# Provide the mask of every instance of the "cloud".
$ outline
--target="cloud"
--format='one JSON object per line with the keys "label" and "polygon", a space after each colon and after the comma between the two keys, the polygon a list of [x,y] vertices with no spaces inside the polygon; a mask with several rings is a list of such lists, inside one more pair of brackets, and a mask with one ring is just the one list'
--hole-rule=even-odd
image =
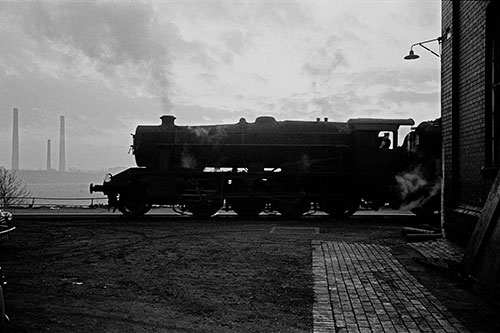
{"label": "cloud", "polygon": [[[105,154],[106,150],[129,147],[130,135],[137,124],[159,123],[158,117],[163,114],[175,114],[179,124],[235,123],[243,116],[252,122],[259,115],[270,115],[280,120],[293,119],[313,120],[317,117],[327,117],[332,121],[343,121],[353,117],[391,117],[397,114],[422,117],[439,111],[439,63],[429,56],[411,64],[401,59],[411,43],[439,34],[439,12],[435,1],[379,1],[209,0],[186,0],[182,1],[78,1],[0,2],[0,98],[4,110],[10,111],[1,117],[8,120],[13,106],[20,108],[24,142],[32,142],[32,150],[44,151],[46,138],[56,139],[59,115],[66,114],[68,150],[81,146],[82,154],[67,155],[77,160],[92,155],[91,146],[104,161],[92,160],[96,164],[115,163],[111,160],[105,161],[107,155],[115,157],[119,152]],[[9,158],[11,122],[0,122],[1,158]],[[32,163],[38,163],[39,156],[32,156]]]}
{"label": "cloud", "polygon": [[439,105],[440,97],[440,92],[438,91],[430,92],[426,93],[418,92],[407,90],[401,90],[389,89],[382,94],[379,103],[382,106],[386,106],[394,104],[400,107],[406,104],[415,104],[422,103],[431,106],[435,107]]}
{"label": "cloud", "polygon": [[236,123],[242,115],[238,112],[224,108],[208,107],[197,105],[191,105],[185,104],[183,105],[177,105],[174,110],[177,119],[175,124],[182,125],[205,125],[217,123],[217,124],[228,123]]}
{"label": "cloud", "polygon": [[220,38],[226,48],[232,52],[240,55],[252,45],[253,41],[252,39],[253,37],[251,33],[243,30],[238,29],[236,30],[229,30],[222,32]]}
{"label": "cloud", "polygon": [[23,11],[23,25],[25,32],[38,43],[41,54],[46,56],[46,60],[53,56],[54,52],[59,54],[60,65],[65,65],[66,71],[74,70],[75,65],[82,75],[92,75],[92,71],[101,74],[102,80],[113,80],[110,84],[128,88],[127,83],[136,89],[129,89],[129,92],[142,93],[137,87],[143,86],[144,91],[160,98],[165,108],[171,107],[169,96],[169,67],[171,59],[164,43],[159,41],[155,34],[157,21],[152,7],[144,3],[118,2],[27,2]]}
{"label": "cloud", "polygon": [[209,20],[225,27],[244,24],[258,29],[263,26],[279,29],[289,27],[303,26],[313,21],[308,6],[299,1],[290,0],[284,1],[252,0],[251,1],[241,0],[214,0],[212,1],[186,1],[170,3],[166,3],[162,6],[180,13],[183,18],[191,23],[197,24]]}
{"label": "cloud", "polygon": [[376,85],[396,87],[398,88],[419,90],[436,91],[439,85],[439,72],[430,70],[407,69],[403,70],[402,69],[396,70],[377,70],[363,72],[358,75],[358,79],[364,81],[366,86],[372,86]]}
{"label": "cloud", "polygon": [[325,45],[315,48],[303,66],[303,70],[307,73],[313,76],[319,76],[325,78],[330,78],[335,71],[339,68],[344,67],[344,68],[349,67],[349,63],[346,57],[342,51],[339,43],[336,37],[331,36],[325,41]]}

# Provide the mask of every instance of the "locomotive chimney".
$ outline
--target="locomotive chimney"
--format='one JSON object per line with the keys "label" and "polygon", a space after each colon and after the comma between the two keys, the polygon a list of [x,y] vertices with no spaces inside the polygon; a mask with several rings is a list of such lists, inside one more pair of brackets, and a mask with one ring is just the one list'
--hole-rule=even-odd
{"label": "locomotive chimney", "polygon": [[18,109],[14,107],[13,112],[13,129],[12,150],[12,170],[19,170],[19,126]]}
{"label": "locomotive chimney", "polygon": [[175,126],[175,122],[174,124],[176,118],[174,116],[170,115],[164,115],[160,117],[161,121],[161,125],[162,127],[166,127]]}

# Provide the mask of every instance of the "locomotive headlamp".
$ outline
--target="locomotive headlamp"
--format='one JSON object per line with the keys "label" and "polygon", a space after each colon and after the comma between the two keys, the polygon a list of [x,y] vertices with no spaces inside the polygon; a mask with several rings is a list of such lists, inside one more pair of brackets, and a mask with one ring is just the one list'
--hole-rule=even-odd
{"label": "locomotive headlamp", "polygon": [[410,49],[409,54],[404,57],[405,60],[411,60],[418,59],[420,56],[414,53],[413,48],[415,46],[420,46],[433,54],[438,57],[441,55],[424,45],[425,44],[437,41],[439,45],[439,47],[441,47],[442,37],[438,37],[438,38],[433,39],[416,43],[412,45],[411,45]]}

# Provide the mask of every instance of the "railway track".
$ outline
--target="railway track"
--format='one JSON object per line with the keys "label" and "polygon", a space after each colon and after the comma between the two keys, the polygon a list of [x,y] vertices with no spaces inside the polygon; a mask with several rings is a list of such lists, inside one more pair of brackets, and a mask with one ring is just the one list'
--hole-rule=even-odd
{"label": "railway track", "polygon": [[[110,212],[104,211],[94,212],[82,209],[60,211],[46,210],[40,211],[22,210],[20,209],[13,211],[15,220],[51,220],[55,221],[74,220],[116,220],[125,221],[129,220],[142,221],[164,219],[187,219],[196,221],[203,220],[221,219],[248,220],[240,217],[232,211],[220,211],[211,218],[201,218],[192,216],[188,213],[184,215],[175,212],[171,210],[165,210],[153,211],[140,218],[130,218],[124,217],[120,212]],[[417,217],[412,213],[407,211],[387,210],[374,211],[372,210],[360,210],[346,220],[354,220],[370,218],[383,219],[405,218],[414,219]],[[324,213],[319,212],[315,213],[307,214],[292,220],[306,220],[310,219],[323,220],[337,220]],[[268,214],[262,214],[256,219],[260,220],[265,219],[291,220],[292,219],[284,217],[277,213],[270,213]]]}

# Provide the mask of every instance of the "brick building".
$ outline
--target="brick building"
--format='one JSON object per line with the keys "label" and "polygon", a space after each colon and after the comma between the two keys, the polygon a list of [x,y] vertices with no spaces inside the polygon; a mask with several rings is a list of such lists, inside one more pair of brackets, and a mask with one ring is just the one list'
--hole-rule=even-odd
{"label": "brick building", "polygon": [[443,33],[442,56],[442,124],[443,146],[443,174],[444,178],[443,197],[443,225],[447,238],[465,245],[470,238],[500,166],[500,25],[498,20],[500,16],[500,4],[496,1],[457,1],[443,0],[442,5],[442,29]]}

